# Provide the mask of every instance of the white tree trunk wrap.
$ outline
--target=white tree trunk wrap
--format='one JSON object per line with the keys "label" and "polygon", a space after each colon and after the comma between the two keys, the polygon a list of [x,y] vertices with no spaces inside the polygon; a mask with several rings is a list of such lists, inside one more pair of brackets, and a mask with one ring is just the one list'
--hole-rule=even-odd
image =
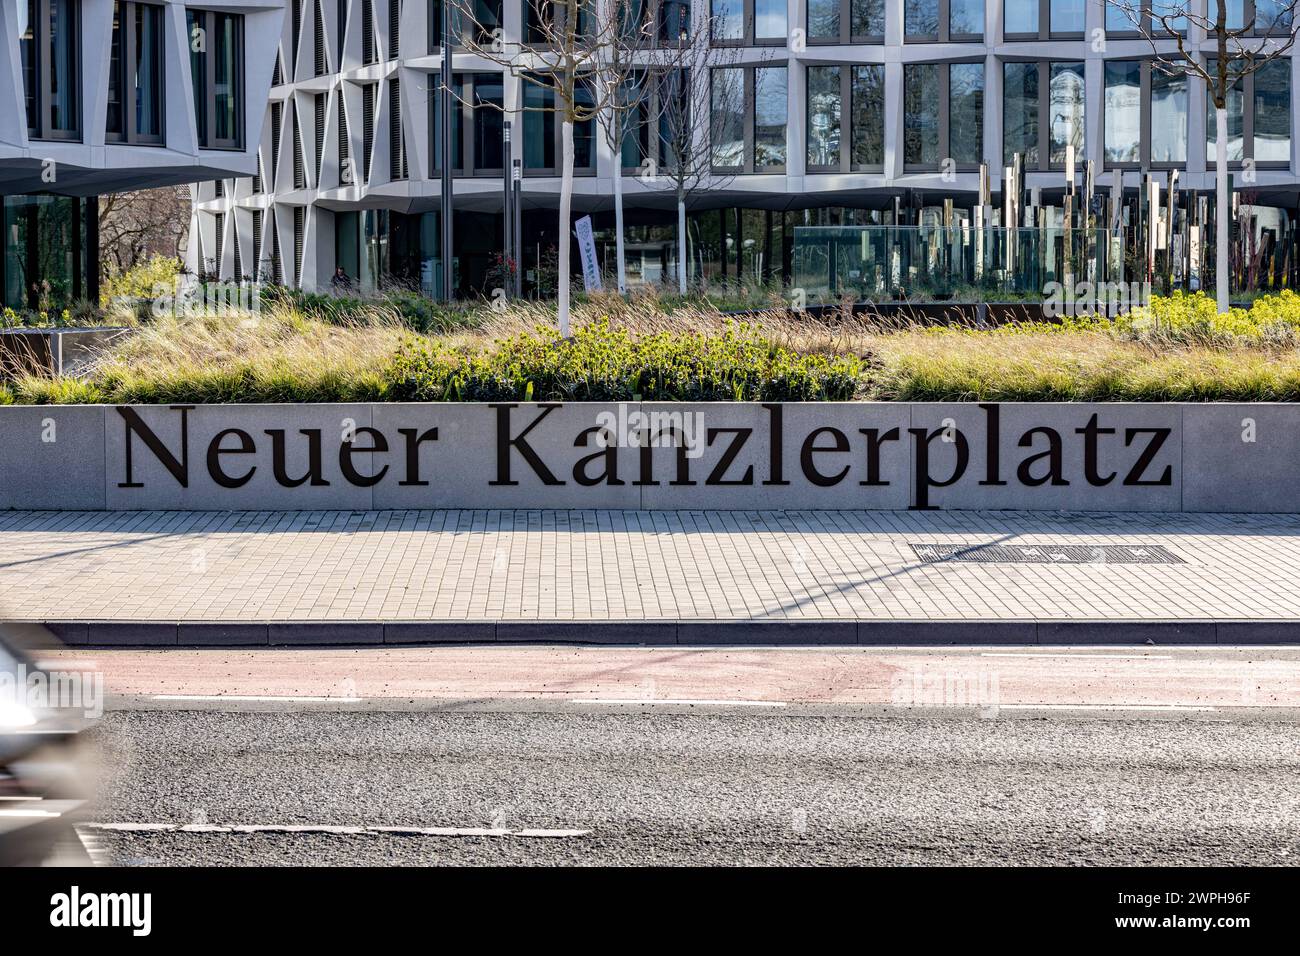
{"label": "white tree trunk wrap", "polygon": [[562,124],[562,137],[563,159],[559,212],[558,248],[557,311],[559,330],[562,337],[567,338],[570,334],[570,281],[571,211],[574,171],[573,125],[571,118],[566,116]]}
{"label": "white tree trunk wrap", "polygon": [[1229,234],[1229,202],[1227,160],[1228,117],[1226,109],[1216,109],[1216,297],[1218,313],[1226,313],[1229,308]]}

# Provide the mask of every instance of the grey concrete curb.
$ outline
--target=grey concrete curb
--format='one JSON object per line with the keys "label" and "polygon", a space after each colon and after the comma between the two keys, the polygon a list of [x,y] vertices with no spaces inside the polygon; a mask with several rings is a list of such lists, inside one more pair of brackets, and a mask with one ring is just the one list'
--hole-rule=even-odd
{"label": "grey concrete curb", "polygon": [[647,621],[467,620],[459,621],[304,621],[270,622],[41,621],[47,631],[69,646],[93,648],[124,647],[400,646],[444,644],[559,644],[691,646],[710,645],[794,646],[845,645],[879,646],[1040,645],[1300,645],[1300,621],[1266,620],[1206,621],[1134,621],[932,620],[928,621],[852,620],[797,621],[781,620],[651,620]]}

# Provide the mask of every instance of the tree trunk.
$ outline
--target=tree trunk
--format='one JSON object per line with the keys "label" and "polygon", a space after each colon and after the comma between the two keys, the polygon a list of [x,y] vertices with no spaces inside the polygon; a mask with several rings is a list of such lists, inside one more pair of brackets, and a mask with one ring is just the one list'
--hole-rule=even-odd
{"label": "tree trunk", "polygon": [[558,266],[557,289],[558,296],[557,313],[560,334],[564,339],[570,336],[570,280],[571,214],[574,168],[573,125],[572,118],[566,115],[562,123],[562,141],[563,159],[559,214]]}
{"label": "tree trunk", "polygon": [[1227,153],[1228,118],[1226,109],[1216,108],[1215,115],[1216,125],[1216,300],[1218,313],[1228,312],[1230,287],[1229,244],[1230,240]]}
{"label": "tree trunk", "polygon": [[686,213],[684,197],[679,194],[677,204],[677,256],[678,288],[679,294],[685,295],[687,291],[687,240]]}
{"label": "tree trunk", "polygon": [[620,294],[626,294],[627,290],[623,216],[623,190],[621,164],[621,152],[615,151],[613,180],[615,211],[617,286]]}

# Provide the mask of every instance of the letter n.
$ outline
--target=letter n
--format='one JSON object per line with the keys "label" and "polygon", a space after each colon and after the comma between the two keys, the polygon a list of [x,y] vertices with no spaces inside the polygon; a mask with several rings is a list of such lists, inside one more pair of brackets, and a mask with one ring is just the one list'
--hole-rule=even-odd
{"label": "letter n", "polygon": [[131,406],[116,406],[116,410],[125,421],[125,480],[117,485],[123,488],[141,488],[144,483],[133,481],[133,435],[138,434],[145,445],[183,488],[188,488],[188,426],[187,413],[196,406],[188,405],[172,405],[170,409],[181,413],[181,444],[179,461]]}

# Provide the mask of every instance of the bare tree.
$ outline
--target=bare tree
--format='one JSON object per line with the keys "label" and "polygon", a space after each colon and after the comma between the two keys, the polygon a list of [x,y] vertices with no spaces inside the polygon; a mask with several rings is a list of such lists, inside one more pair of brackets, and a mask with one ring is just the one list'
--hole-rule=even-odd
{"label": "bare tree", "polygon": [[[524,37],[519,43],[505,41],[497,25],[478,20],[479,5],[472,0],[450,0],[453,27],[463,48],[502,68],[508,75],[551,92],[553,100],[551,107],[521,106],[515,111],[552,111],[562,122],[562,160],[559,217],[557,316],[561,335],[569,335],[571,216],[574,171],[574,125],[599,119],[605,112],[619,109],[618,83],[605,82],[611,50],[626,44],[624,18],[601,11],[610,0],[526,0]],[[637,5],[627,0],[612,0],[616,5],[631,10]]]}
{"label": "bare tree", "polygon": [[103,195],[99,198],[98,216],[101,266],[106,274],[122,274],[154,254],[180,258],[188,233],[190,218],[190,195],[188,185]]}
{"label": "bare tree", "polygon": [[622,152],[627,137],[636,133],[636,117],[651,100],[651,86],[646,81],[646,62],[654,60],[653,49],[664,15],[664,0],[607,0],[599,15],[614,21],[611,29],[598,32],[610,36],[610,42],[597,68],[601,83],[608,89],[607,108],[600,114],[599,123],[606,142],[613,153],[614,167],[612,175],[615,217],[617,286],[620,294],[627,292],[624,222]]}
{"label": "bare tree", "polygon": [[[1296,14],[1300,0],[1257,0],[1254,22],[1231,23],[1229,0],[1107,0],[1152,47],[1156,68],[1168,75],[1200,78],[1206,84],[1207,96],[1215,110],[1216,132],[1216,263],[1215,272],[1217,309],[1222,313],[1229,309],[1230,268],[1229,263],[1228,129],[1228,100],[1235,87],[1246,77],[1256,73],[1271,62],[1287,56],[1296,41]],[[1200,41],[1202,37],[1214,50],[1207,54]]]}
{"label": "bare tree", "polygon": [[677,285],[680,294],[687,292],[687,239],[686,214],[689,197],[704,185],[716,186],[727,182],[743,163],[745,98],[743,76],[733,68],[739,59],[737,49],[712,47],[711,34],[725,35],[719,16],[697,17],[694,31],[685,20],[674,45],[665,48],[648,69],[645,81],[653,86],[657,102],[655,133],[660,149],[660,164],[647,170],[648,177],[666,176],[673,185],[677,217]]}

